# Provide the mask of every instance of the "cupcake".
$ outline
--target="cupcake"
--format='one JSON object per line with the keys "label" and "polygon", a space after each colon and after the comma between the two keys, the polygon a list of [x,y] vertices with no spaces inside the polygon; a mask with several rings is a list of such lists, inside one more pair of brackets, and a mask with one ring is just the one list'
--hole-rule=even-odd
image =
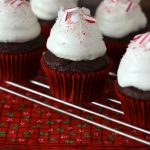
{"label": "cupcake", "polygon": [[44,43],[45,43],[41,35],[40,34],[41,29],[37,19],[32,12],[30,6],[27,1],[15,0],[17,1],[11,0],[7,1],[5,0],[1,0],[0,3],[0,20],[1,18],[0,25],[0,82],[6,81],[7,80],[15,82],[20,82],[20,81],[32,78],[37,72],[40,64],[40,60],[44,47]]}
{"label": "cupcake", "polygon": [[30,0],[32,10],[37,17],[38,17],[40,24],[41,24],[42,34],[45,37],[46,41],[49,35],[50,31],[50,30],[55,22],[56,16],[57,18],[58,10],[61,8],[59,7],[70,8],[75,7],[77,4],[77,0]]}
{"label": "cupcake", "polygon": [[104,36],[104,40],[106,44],[107,50],[108,48],[107,53],[112,59],[114,63],[113,70],[115,73],[118,68],[118,64],[119,66],[120,59],[125,52],[126,49],[130,41],[131,40],[132,40],[135,35],[140,34],[147,32],[146,26],[147,24],[147,19],[144,13],[143,13],[139,4],[139,0],[104,0],[98,8],[96,13],[96,17],[99,27],[101,31]]}
{"label": "cupcake", "polygon": [[147,33],[143,34],[142,34],[135,37],[133,41],[129,44],[128,48],[120,63],[117,75],[117,80],[115,84],[115,86],[116,92],[118,96],[122,103],[122,105],[126,118],[130,123],[148,130],[150,129],[150,66],[149,68],[150,60],[150,32]]}
{"label": "cupcake", "polygon": [[81,103],[86,102],[93,99],[99,98],[103,90],[103,86],[106,79],[107,75],[111,68],[112,64],[111,60],[107,57],[106,52],[106,47],[102,39],[102,37],[94,18],[91,17],[89,9],[83,8],[74,8],[65,10],[61,9],[58,14],[58,18],[55,24],[52,29],[49,37],[47,43],[47,47],[48,51],[42,56],[41,63],[44,70],[48,78],[51,89],[51,93],[53,96],[68,102],[72,102],[80,104]]}

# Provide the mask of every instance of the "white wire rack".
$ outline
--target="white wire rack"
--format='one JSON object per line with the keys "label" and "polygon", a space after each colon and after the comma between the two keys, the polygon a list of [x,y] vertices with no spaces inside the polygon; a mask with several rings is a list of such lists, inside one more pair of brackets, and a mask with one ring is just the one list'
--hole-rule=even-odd
{"label": "white wire rack", "polygon": [[[150,131],[145,130],[141,128],[137,127],[122,121],[116,119],[106,115],[96,112],[91,109],[75,105],[71,103],[65,102],[59,99],[53,97],[43,92],[38,92],[40,91],[31,88],[24,85],[7,81],[6,84],[10,86],[0,86],[0,90],[17,96],[25,99],[32,102],[39,104],[43,106],[57,111],[63,113],[67,115],[86,122],[90,124],[94,125],[106,130],[110,131],[128,138],[142,143],[150,146],[150,142],[148,137],[148,140],[147,140],[137,137],[133,135],[129,135],[129,134],[107,126],[99,123],[93,120],[88,119],[80,116],[74,113],[55,107],[49,104],[46,104],[42,102],[37,99],[36,99],[21,93],[29,92],[37,95],[47,99],[50,101],[54,101],[59,103],[64,104],[67,106],[90,114],[109,121],[115,124],[118,124],[143,133],[146,136],[150,137]],[[106,105],[99,102],[94,101],[89,104],[97,108],[97,106],[105,109],[113,113],[116,113],[120,115],[124,115],[124,112],[120,110]],[[50,87],[47,85],[40,82],[36,80],[32,80],[28,82],[32,85],[34,85],[43,88],[46,90],[50,90]],[[118,105],[121,105],[121,102],[115,99],[104,97],[102,97],[106,100]],[[25,92],[18,92],[17,88],[18,89],[20,89],[24,91]],[[110,74],[111,76],[115,76],[115,74],[111,73]],[[16,90],[15,90],[10,87],[15,87]]]}

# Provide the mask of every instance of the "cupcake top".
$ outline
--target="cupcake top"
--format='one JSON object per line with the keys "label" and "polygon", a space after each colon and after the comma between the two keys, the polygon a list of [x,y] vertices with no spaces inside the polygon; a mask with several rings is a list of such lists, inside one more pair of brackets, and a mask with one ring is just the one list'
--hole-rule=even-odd
{"label": "cupcake top", "polygon": [[59,12],[60,7],[69,8],[71,8],[77,6],[77,0],[31,0],[31,6],[33,11],[38,18],[44,20],[52,20],[56,18],[57,16],[58,10]]}
{"label": "cupcake top", "polygon": [[48,50],[49,50],[58,57],[71,60],[74,61],[88,60],[92,60],[105,55],[106,51],[106,47],[102,39],[102,36],[100,32],[96,23],[95,19],[90,16],[90,12],[89,9],[75,7],[77,8],[67,9],[68,10],[61,9],[58,14],[58,18],[55,24],[52,29],[49,37],[47,42],[47,46]]}
{"label": "cupcake top", "polygon": [[0,0],[0,42],[5,43],[22,42],[26,42],[36,38],[39,36],[41,29],[36,17],[34,15],[31,10],[30,6],[26,0]]}
{"label": "cupcake top", "polygon": [[137,35],[129,45],[127,50],[121,61],[118,71],[117,76],[118,74],[118,83],[120,86],[121,87],[134,87],[140,90],[146,91],[150,91],[150,32],[147,33],[139,35]]}
{"label": "cupcake top", "polygon": [[142,11],[139,2],[141,1],[137,0],[104,0],[100,5],[97,10],[96,14],[96,18],[100,29],[104,35],[113,38],[122,38],[128,35],[133,32],[139,31],[141,29],[145,28],[147,23],[147,19],[145,15]]}

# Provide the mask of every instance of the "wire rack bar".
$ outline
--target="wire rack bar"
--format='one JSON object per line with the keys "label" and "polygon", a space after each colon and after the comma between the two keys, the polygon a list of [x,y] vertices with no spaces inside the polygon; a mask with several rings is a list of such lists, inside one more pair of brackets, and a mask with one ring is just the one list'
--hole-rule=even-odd
{"label": "wire rack bar", "polygon": [[150,131],[145,130],[143,129],[129,124],[116,119],[114,119],[110,117],[104,115],[90,110],[79,106],[75,105],[71,103],[66,102],[61,100],[48,95],[34,90],[30,88],[23,86],[19,84],[7,81],[6,83],[10,85],[26,91],[33,93],[40,96],[44,97],[48,99],[59,103],[64,104],[66,105],[77,109],[91,114],[105,119],[116,123],[120,124],[124,126],[129,127],[133,129],[135,129],[144,133],[149,134],[150,134]]}
{"label": "wire rack bar", "polygon": [[150,146],[150,142],[143,140],[134,136],[132,136],[117,130],[111,128],[95,122],[84,118],[74,114],[60,109],[55,107],[41,102],[37,100],[21,94],[19,93],[8,89],[0,86],[0,90],[4,91],[17,96],[23,98],[27,100],[41,105],[48,108],[55,110],[70,116],[81,120],[91,124],[102,128],[107,130],[118,134],[128,138],[142,143]]}

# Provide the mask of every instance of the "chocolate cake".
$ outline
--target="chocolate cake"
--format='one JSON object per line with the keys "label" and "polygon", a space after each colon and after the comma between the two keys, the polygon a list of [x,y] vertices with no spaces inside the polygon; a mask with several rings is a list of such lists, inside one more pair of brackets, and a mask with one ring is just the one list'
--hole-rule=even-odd
{"label": "chocolate cake", "polygon": [[0,53],[16,53],[18,52],[19,54],[20,50],[22,52],[27,52],[38,49],[44,47],[45,41],[41,35],[39,36],[35,39],[27,42],[21,43],[5,43],[5,44],[0,42]]}
{"label": "chocolate cake", "polygon": [[150,98],[150,91],[144,91],[134,87],[124,87],[126,88],[120,87],[118,84],[118,89],[119,89],[121,93],[125,94],[125,95],[133,98],[138,100],[139,99],[146,100]]}
{"label": "chocolate cake", "polygon": [[73,61],[61,58],[60,58],[56,56],[52,53],[49,51],[45,52],[45,53],[43,57],[44,57],[44,61],[46,64],[48,66],[56,70],[66,72],[82,72],[95,71],[105,68],[109,63],[109,59],[106,55],[98,58],[94,60],[88,61],[90,60],[86,61]]}

